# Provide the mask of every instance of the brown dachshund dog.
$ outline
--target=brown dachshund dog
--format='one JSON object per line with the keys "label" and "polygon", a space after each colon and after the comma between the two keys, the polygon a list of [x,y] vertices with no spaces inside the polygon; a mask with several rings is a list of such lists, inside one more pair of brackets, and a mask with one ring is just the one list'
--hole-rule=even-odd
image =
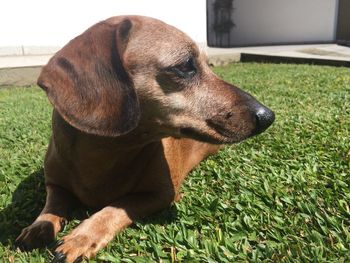
{"label": "brown dachshund dog", "polygon": [[54,107],[52,125],[53,131],[44,164],[47,195],[45,207],[33,224],[23,230],[15,242],[20,246],[27,249],[44,246],[52,242],[67,220],[69,213],[75,201],[100,210],[85,220],[59,242],[54,262],[69,262],[92,257],[120,231],[139,218],[144,217],[169,206],[173,201],[179,199],[179,189],[185,177],[201,160],[218,151],[220,145],[239,142],[268,128],[274,120],[274,113],[245,92],[217,77],[207,65],[206,58],[191,39],[181,31],[156,19],[137,16],[121,16],[108,19],[93,26],[70,42],[55,55],[43,69],[37,83],[44,90]]}

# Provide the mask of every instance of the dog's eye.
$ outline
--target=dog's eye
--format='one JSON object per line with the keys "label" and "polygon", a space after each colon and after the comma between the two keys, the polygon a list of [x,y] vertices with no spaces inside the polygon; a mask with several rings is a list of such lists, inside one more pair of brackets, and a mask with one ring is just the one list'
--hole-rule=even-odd
{"label": "dog's eye", "polygon": [[189,78],[193,77],[196,73],[196,67],[193,58],[189,58],[185,62],[173,67],[172,69],[176,74],[182,78]]}

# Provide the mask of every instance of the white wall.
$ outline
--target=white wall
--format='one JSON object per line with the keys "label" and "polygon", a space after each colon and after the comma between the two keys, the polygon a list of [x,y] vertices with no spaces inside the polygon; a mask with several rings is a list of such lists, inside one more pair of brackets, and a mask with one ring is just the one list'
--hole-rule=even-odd
{"label": "white wall", "polygon": [[206,42],[206,0],[84,0],[2,0],[0,7],[0,47],[9,46],[62,46],[75,36],[81,33],[90,26],[95,23],[111,16],[131,14],[151,16],[162,20],[177,27],[191,36],[197,42]]}

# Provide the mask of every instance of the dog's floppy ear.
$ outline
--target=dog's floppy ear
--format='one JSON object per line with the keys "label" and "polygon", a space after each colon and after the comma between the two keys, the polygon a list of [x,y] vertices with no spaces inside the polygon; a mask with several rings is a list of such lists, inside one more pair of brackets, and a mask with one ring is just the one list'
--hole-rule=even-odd
{"label": "dog's floppy ear", "polygon": [[51,103],[63,118],[70,124],[78,129],[88,133],[105,136],[118,136],[128,132],[137,126],[140,116],[140,107],[133,83],[124,66],[123,56],[133,27],[132,23],[129,19],[125,19],[117,25],[111,25],[105,22],[98,23],[70,42],[51,59],[48,64],[44,67],[38,80],[38,85],[45,90]]}

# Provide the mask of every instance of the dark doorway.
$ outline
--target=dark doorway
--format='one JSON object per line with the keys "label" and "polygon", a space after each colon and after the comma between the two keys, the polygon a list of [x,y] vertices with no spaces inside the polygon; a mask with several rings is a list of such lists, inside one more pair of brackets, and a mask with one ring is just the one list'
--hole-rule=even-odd
{"label": "dark doorway", "polygon": [[344,44],[350,46],[350,1],[348,0],[339,0],[338,5],[338,11],[337,28],[337,32],[336,36],[338,44]]}
{"label": "dark doorway", "polygon": [[208,46],[217,47],[230,47],[231,42],[230,37],[231,39],[231,31],[234,26],[234,23],[232,17],[233,9],[234,11],[233,4],[233,0],[207,0],[207,40]]}

